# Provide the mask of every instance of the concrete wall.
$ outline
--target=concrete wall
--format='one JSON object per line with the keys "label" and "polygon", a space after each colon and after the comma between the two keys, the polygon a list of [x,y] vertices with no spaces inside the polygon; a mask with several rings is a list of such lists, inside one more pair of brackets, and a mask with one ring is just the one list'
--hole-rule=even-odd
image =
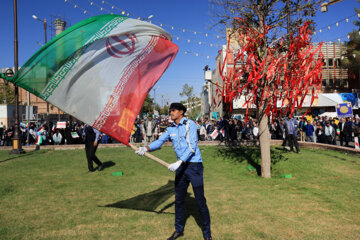
{"label": "concrete wall", "polygon": [[[15,105],[13,104],[0,104],[0,124],[3,123],[6,127],[7,128],[10,126],[14,125],[15,121]],[[19,117],[23,114],[25,114],[26,110],[25,106],[19,106]]]}

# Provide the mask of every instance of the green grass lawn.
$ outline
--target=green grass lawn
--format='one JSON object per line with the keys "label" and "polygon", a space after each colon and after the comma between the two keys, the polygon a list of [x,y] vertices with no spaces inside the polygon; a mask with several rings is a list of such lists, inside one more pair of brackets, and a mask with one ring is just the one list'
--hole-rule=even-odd
{"label": "green grass lawn", "polygon": [[[18,156],[8,155],[8,151],[0,151],[0,239],[125,239],[166,239],[174,230],[174,197],[173,186],[174,175],[161,165],[147,158],[135,155],[130,148],[100,148],[96,155],[109,166],[101,172],[88,173],[84,150],[43,150]],[[288,153],[277,147],[272,148],[272,179],[264,179],[258,176],[256,170],[250,171],[247,167],[251,165],[258,169],[260,151],[254,148],[226,149],[213,146],[201,146],[204,162],[205,193],[211,215],[213,239],[360,239],[360,160],[358,156],[327,150],[302,149],[302,154]],[[202,239],[199,216],[191,187],[187,201],[185,236],[179,239]],[[153,154],[167,162],[172,162],[176,159],[171,147],[165,147]],[[113,176],[112,173],[122,170],[124,176]],[[291,174],[293,178],[282,178],[286,174]]]}

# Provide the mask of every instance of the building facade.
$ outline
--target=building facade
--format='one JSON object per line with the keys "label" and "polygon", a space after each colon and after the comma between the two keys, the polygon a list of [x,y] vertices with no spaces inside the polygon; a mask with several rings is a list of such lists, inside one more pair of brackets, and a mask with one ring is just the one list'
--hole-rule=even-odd
{"label": "building facade", "polygon": [[[322,68],[322,82],[320,92],[320,94],[325,94],[324,96],[331,96],[327,94],[336,94],[349,96],[352,93],[355,99],[359,99],[360,95],[360,81],[358,73],[352,73],[340,63],[346,50],[346,46],[340,42],[324,42],[321,48],[321,51],[324,56],[324,64]],[[224,45],[215,60],[215,70],[211,71],[211,79],[206,75],[208,71],[205,71],[205,81],[203,94],[208,95],[208,105],[210,105],[209,116],[212,117],[213,112],[218,112],[217,115],[221,117],[225,115],[224,111],[226,111],[225,107],[221,104],[219,106],[215,106],[214,101],[217,103],[222,102],[217,91],[216,93],[216,84],[222,87],[222,79],[220,75],[219,63],[224,64],[223,75],[230,74],[234,65],[234,58],[240,46],[234,41],[229,41],[230,45],[229,49]],[[241,103],[241,99],[239,98],[233,102],[233,113],[243,113],[247,110]],[[334,106],[320,106],[323,108],[317,112],[327,111],[330,109],[335,109],[335,103]],[[355,110],[358,106],[358,100],[356,100]],[[230,31],[227,31],[228,38],[230,35]],[[319,45],[315,44],[314,49]],[[202,112],[206,114],[206,109]],[[201,105],[206,105],[206,102]]]}
{"label": "building facade", "polygon": [[346,50],[346,46],[340,42],[324,42],[321,48],[321,51],[324,55],[324,63],[322,73],[322,84],[321,93],[330,93],[353,92],[358,92],[360,88],[360,81],[354,76],[357,74],[352,74],[348,69],[342,66],[341,61]]}

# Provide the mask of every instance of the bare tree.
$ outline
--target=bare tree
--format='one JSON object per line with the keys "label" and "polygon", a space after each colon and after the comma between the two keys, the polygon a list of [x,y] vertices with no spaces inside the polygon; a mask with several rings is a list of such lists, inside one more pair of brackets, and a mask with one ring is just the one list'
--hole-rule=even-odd
{"label": "bare tree", "polygon": [[193,92],[193,86],[189,86],[188,84],[184,84],[182,90],[183,91],[178,94],[181,96],[185,96],[187,97],[188,109],[190,109],[190,112],[193,106],[193,102],[195,95]]}
{"label": "bare tree", "polygon": [[[295,109],[301,107],[305,97],[310,92],[315,96],[321,83],[322,54],[319,52],[321,44],[315,49],[311,42],[311,30],[314,26],[311,20],[315,15],[315,10],[320,1],[297,0],[212,0],[214,7],[214,12],[220,23],[231,28],[227,31],[228,37],[227,54],[237,51],[234,55],[234,64],[226,69],[223,75],[226,62],[220,64],[220,74],[223,80],[221,92],[223,101],[231,106],[233,99],[241,95],[245,96],[247,106],[255,105],[257,110],[257,116],[259,120],[259,136],[261,155],[261,175],[265,178],[271,178],[271,170],[270,141],[268,123],[270,116],[279,117],[285,113],[293,114]],[[282,107],[277,107],[277,102],[282,102]]]}

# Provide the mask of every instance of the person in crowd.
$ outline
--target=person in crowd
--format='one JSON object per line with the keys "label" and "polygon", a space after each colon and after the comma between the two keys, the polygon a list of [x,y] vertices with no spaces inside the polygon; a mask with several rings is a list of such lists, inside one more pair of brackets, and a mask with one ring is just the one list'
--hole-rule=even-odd
{"label": "person in crowd", "polygon": [[312,125],[310,119],[309,121],[308,119],[307,124],[305,127],[306,141],[309,142],[314,142],[314,138],[313,135],[315,131],[313,124]]}
{"label": "person in crowd", "polygon": [[141,126],[141,120],[139,119],[138,118],[135,122],[135,132],[133,136],[134,138],[134,142],[138,143],[142,141]]}
{"label": "person in crowd", "polygon": [[14,126],[10,126],[9,128],[5,130],[4,135],[4,145],[7,146],[11,146],[12,144],[12,139],[14,131]]}
{"label": "person in crowd", "polygon": [[79,133],[80,139],[81,137],[81,142],[84,143],[85,141],[85,129],[84,124],[80,124]]}
{"label": "person in crowd", "polygon": [[288,139],[286,138],[286,134],[285,123],[284,119],[280,119],[279,124],[279,129],[281,132],[281,138],[283,141],[282,146],[286,148],[288,145]]}
{"label": "person in crowd", "polygon": [[228,117],[226,116],[224,116],[224,118],[220,120],[218,126],[219,124],[219,130],[220,132],[219,137],[221,142],[225,140],[228,140],[229,134],[229,128]]}
{"label": "person in crowd", "polygon": [[231,119],[229,120],[228,131],[229,141],[233,142],[237,140],[237,133],[235,121],[236,121],[235,119]]}
{"label": "person in crowd", "polygon": [[55,145],[60,145],[62,141],[62,134],[61,134],[59,129],[56,129],[56,131],[53,135],[53,140]]}
{"label": "person in crowd", "polygon": [[345,143],[347,143],[347,145],[345,144],[348,148],[349,146],[349,144],[348,143],[352,141],[354,129],[354,127],[353,123],[352,118],[348,117],[346,119],[346,125],[345,134],[346,138]]}
{"label": "person in crowd", "polygon": [[278,125],[277,121],[273,121],[273,122],[269,124],[269,128],[271,139],[277,139],[276,136],[276,129]]}
{"label": "person in crowd", "polygon": [[354,124],[354,142],[356,137],[358,142],[359,144],[360,138],[359,140],[360,136],[360,118],[358,117],[356,117]]}
{"label": "person in crowd", "polygon": [[236,123],[235,129],[237,138],[236,140],[240,142],[242,139],[243,123],[241,120],[237,120]]}
{"label": "person in crowd", "polygon": [[207,140],[212,141],[213,139],[212,140],[211,135],[215,129],[215,124],[213,120],[211,120],[206,128],[206,130],[208,138]]}
{"label": "person in crowd", "polygon": [[82,142],[82,138],[79,136],[81,136],[80,133],[80,125],[76,123],[74,128],[73,128],[71,133],[72,137],[73,144],[81,144]]}
{"label": "person in crowd", "polygon": [[318,122],[316,128],[315,133],[317,138],[317,142],[320,143],[326,143],[326,139],[323,126],[320,122]]}
{"label": "person in crowd", "polygon": [[294,145],[296,149],[297,154],[298,153],[300,153],[300,150],[299,145],[297,141],[297,136],[298,122],[297,120],[293,118],[291,114],[288,114],[288,117],[285,122],[285,127],[286,139],[287,139],[289,143],[290,151],[293,151]]}
{"label": "person in crowd", "polygon": [[3,122],[0,122],[0,140],[3,140],[4,138],[4,132],[6,129],[6,128]]}
{"label": "person in crowd", "polygon": [[307,124],[306,120],[303,118],[301,118],[299,122],[299,129],[300,141],[305,141],[306,139],[305,127]]}
{"label": "person in crowd", "polygon": [[174,122],[160,138],[149,145],[148,146],[139,148],[135,153],[143,156],[148,151],[154,151],[158,149],[169,139],[172,141],[173,147],[177,156],[177,161],[169,165],[168,169],[173,172],[176,172],[175,179],[175,232],[167,240],[174,240],[184,235],[185,219],[184,220],[185,207],[184,205],[189,183],[192,185],[196,201],[199,208],[202,219],[202,225],[203,236],[205,240],[211,240],[210,220],[210,216],[206,201],[204,194],[203,167],[201,153],[198,147],[197,127],[195,122],[184,117],[184,113],[186,112],[186,107],[180,103],[172,103],[169,109],[171,118]]}
{"label": "person in crowd", "polygon": [[144,126],[143,138],[145,139],[145,142],[149,144],[150,143],[156,138],[157,138],[157,133],[158,135],[157,128],[157,124],[155,120],[154,121],[151,115],[149,115],[147,120],[145,122],[143,126]]}
{"label": "person in crowd", "polygon": [[282,140],[283,140],[283,125],[284,124],[280,125],[280,121],[279,120],[275,120],[276,124],[274,125],[275,129],[275,139]]}
{"label": "person in crowd", "polygon": [[312,123],[315,130],[313,133],[313,139],[315,143],[318,142],[317,136],[316,133],[317,126],[317,122],[316,118],[314,118],[313,123]]}
{"label": "person in crowd", "polygon": [[73,144],[73,139],[71,134],[72,128],[71,123],[67,122],[65,130],[65,143],[68,144]]}
{"label": "person in crowd", "polygon": [[254,137],[253,142],[254,140],[254,144],[255,146],[257,142],[259,137],[259,128],[257,122],[254,122],[254,125],[252,133]]}
{"label": "person in crowd", "polygon": [[349,141],[351,140],[352,134],[352,125],[348,117],[347,119],[343,118],[342,117],[340,124],[339,122],[340,136],[340,145],[343,146],[345,142],[345,146],[348,147],[349,145]]}
{"label": "person in crowd", "polygon": [[85,125],[85,150],[87,159],[88,167],[88,171],[93,173],[96,169],[92,166],[94,161],[97,165],[97,169],[98,171],[102,171],[103,169],[103,165],[101,161],[99,160],[95,154],[98,146],[98,141],[99,143],[101,133],[96,129],[95,129],[88,125]]}
{"label": "person in crowd", "polygon": [[326,121],[324,131],[325,136],[326,140],[327,145],[328,144],[332,144],[333,143],[333,139],[336,138],[336,131],[330,123],[329,121]]}
{"label": "person in crowd", "polygon": [[335,138],[334,136],[332,143],[330,144],[337,145],[337,141],[336,143],[337,139],[338,125],[336,124],[334,119],[331,119],[330,121],[330,125],[334,128],[335,132]]}
{"label": "person in crowd", "polygon": [[243,139],[248,140],[250,140],[252,136],[252,129],[249,122],[248,122],[245,127],[243,133]]}
{"label": "person in crowd", "polygon": [[163,133],[164,133],[167,127],[167,124],[165,120],[163,120],[165,119],[161,120],[159,127],[159,136]]}
{"label": "person in crowd", "polygon": [[199,133],[199,140],[201,141],[205,141],[207,138],[205,124],[206,123],[202,122],[201,125]]}
{"label": "person in crowd", "polygon": [[101,143],[104,144],[109,144],[110,140],[110,136],[106,135],[108,134],[102,133],[101,134]]}

